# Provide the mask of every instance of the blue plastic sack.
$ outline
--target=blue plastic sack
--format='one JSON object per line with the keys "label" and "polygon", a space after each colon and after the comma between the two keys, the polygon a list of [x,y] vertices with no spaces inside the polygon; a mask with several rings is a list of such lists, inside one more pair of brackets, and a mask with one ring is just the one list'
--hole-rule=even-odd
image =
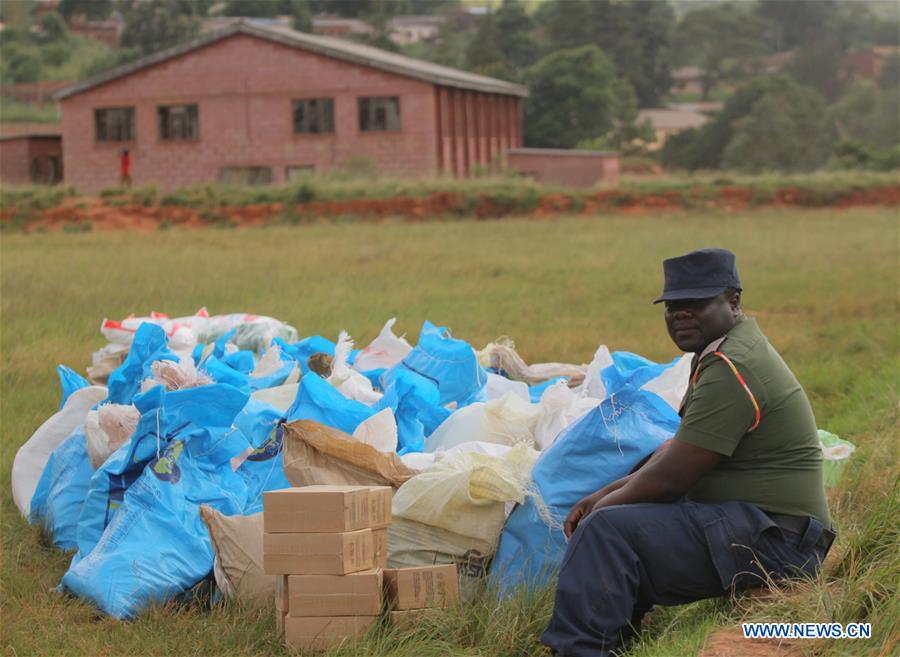
{"label": "blue plastic sack", "polygon": [[[278,345],[281,349],[283,354],[288,354],[300,365],[303,375],[309,371],[308,362],[309,357],[316,353],[325,353],[333,357],[335,353],[336,343],[317,335],[305,338],[293,344],[288,344],[283,339],[275,337],[271,343]],[[356,352],[352,353],[354,359]],[[349,359],[347,364],[352,364]]]}
{"label": "blue plastic sack", "polygon": [[116,451],[94,472],[88,494],[78,520],[77,541],[78,552],[72,563],[76,563],[92,551],[106,528],[114,519],[130,486],[141,476],[146,465],[164,451],[172,440],[183,435],[201,435],[208,442],[226,437],[237,442],[242,452],[248,446],[247,440],[241,432],[231,427],[234,419],[250,397],[227,384],[216,384],[168,392],[160,385],[134,398],[134,404],[141,413],[141,418],[131,440]]}
{"label": "blue plastic sack", "polygon": [[223,359],[211,354],[204,361],[201,369],[209,375],[215,382],[228,384],[248,394],[258,390],[282,385],[294,369],[296,365],[294,360],[282,351],[280,368],[271,374],[255,377],[248,374],[255,366],[255,362],[246,373],[247,363],[238,362],[239,368],[234,367],[232,363],[237,362],[230,359],[237,354],[244,354],[251,355],[251,352],[243,351],[227,356]]}
{"label": "blue plastic sack", "polygon": [[44,525],[51,535],[53,543],[56,547],[66,550],[76,549],[76,530],[78,518],[86,497],[93,472],[87,451],[85,433],[83,427],[79,427],[54,449],[49,458],[39,480],[30,504],[29,522],[36,525]]}
{"label": "blue plastic sack", "polygon": [[151,367],[152,363],[158,360],[179,361],[179,357],[169,350],[167,337],[163,328],[157,325],[145,322],[138,327],[128,354],[122,365],[110,374],[108,381],[108,398],[102,403],[111,403],[128,405],[140,391],[141,382],[152,374]]}
{"label": "blue plastic sack", "polygon": [[518,585],[541,586],[560,564],[566,548],[566,541],[561,527],[572,506],[584,497],[628,474],[638,462],[676,433],[680,419],[673,409],[657,396],[626,385],[563,432],[553,444],[541,455],[532,472],[533,481],[556,526],[552,527],[542,518],[533,499],[529,498],[511,514],[502,533],[491,571],[491,582],[507,592]]}
{"label": "blue plastic sack", "polygon": [[433,383],[437,386],[439,393],[439,402],[441,407],[454,402],[460,407],[477,400],[487,381],[486,373],[478,363],[476,355],[472,347],[464,341],[452,338],[445,327],[438,327],[425,320],[420,334],[418,344],[405,356],[403,360],[384,374],[383,383],[386,390],[399,373],[405,370]]}
{"label": "blue plastic sack", "polygon": [[529,394],[531,403],[535,404],[540,403],[544,391],[549,387],[560,381],[567,381],[568,377],[555,377],[539,384],[533,386],[529,386]]}
{"label": "blue plastic sack", "polygon": [[665,370],[675,365],[679,361],[679,357],[668,363],[657,363],[631,352],[618,351],[611,354],[613,364],[601,370],[601,377],[608,395],[615,393],[627,385],[640,389],[644,384],[657,377]]}
{"label": "blue plastic sack", "polygon": [[236,418],[234,424],[246,437],[252,450],[235,471],[243,480],[247,488],[247,500],[242,515],[249,515],[262,510],[262,494],[267,491],[291,487],[283,468],[283,428],[281,413],[269,404],[251,398]]}
{"label": "blue plastic sack", "polygon": [[286,421],[305,420],[312,420],[352,435],[358,425],[376,413],[378,409],[374,409],[358,401],[346,398],[343,394],[314,372],[310,371],[303,375],[299,384],[297,396],[285,414]]}
{"label": "blue plastic sack", "polygon": [[[232,471],[230,460],[245,449],[246,441],[242,433],[229,427],[243,404],[240,396],[224,390],[223,385],[216,395],[219,399],[211,418],[200,398],[184,403],[177,413],[166,404],[166,411],[190,421],[176,432],[160,456],[149,463],[141,475],[126,492],[121,507],[95,547],[87,556],[72,565],[61,581],[61,585],[115,618],[130,618],[151,604],[162,604],[179,595],[207,576],[213,566],[213,552],[208,532],[199,514],[199,504],[206,504],[227,515],[241,514],[247,503],[247,489],[242,478]],[[183,392],[208,391],[215,385]]]}
{"label": "blue plastic sack", "polygon": [[70,395],[77,390],[86,387],[90,385],[88,381],[70,368],[61,364],[57,366],[57,371],[60,381],[62,396],[59,408],[60,411],[64,407],[67,400]]}
{"label": "blue plastic sack", "polygon": [[425,440],[452,412],[440,405],[439,391],[433,383],[409,371],[401,370],[396,373],[381,399],[372,407],[377,411],[390,407],[394,414],[398,429],[398,442],[397,453],[401,455],[406,453],[423,451]]}

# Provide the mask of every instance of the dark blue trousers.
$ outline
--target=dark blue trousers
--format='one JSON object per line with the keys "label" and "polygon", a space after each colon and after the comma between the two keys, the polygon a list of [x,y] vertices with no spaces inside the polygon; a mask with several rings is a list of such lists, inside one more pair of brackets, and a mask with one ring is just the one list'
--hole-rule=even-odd
{"label": "dark blue trousers", "polygon": [[570,541],[560,569],[554,611],[549,625],[540,640],[565,657],[605,657],[624,646],[639,632],[641,617],[654,605],[676,605],[722,595],[730,591],[765,584],[768,579],[816,575],[826,550],[816,545],[823,532],[822,524],[812,518],[803,534],[780,529],[766,514],[753,505],[739,502],[708,504],[680,502],[671,504],[635,504],[610,507],[593,512],[580,522]]}

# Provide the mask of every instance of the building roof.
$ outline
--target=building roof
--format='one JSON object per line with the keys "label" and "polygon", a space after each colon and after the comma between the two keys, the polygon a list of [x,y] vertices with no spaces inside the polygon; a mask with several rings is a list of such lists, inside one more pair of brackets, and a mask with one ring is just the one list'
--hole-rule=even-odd
{"label": "building roof", "polygon": [[573,149],[547,148],[520,147],[505,150],[507,154],[524,155],[535,155],[561,157],[575,156],[582,157],[616,157],[620,154],[615,151],[604,151]]}
{"label": "building roof", "polygon": [[691,128],[700,127],[709,121],[709,117],[701,113],[693,111],[680,109],[643,109],[638,112],[638,122],[648,121],[653,129],[658,130],[681,130]]}
{"label": "building roof", "polygon": [[686,66],[674,69],[671,71],[671,79],[682,81],[689,80],[698,79],[703,77],[704,72],[702,68],[698,66]]}
{"label": "building roof", "polygon": [[190,41],[152,54],[95,76],[56,93],[57,100],[61,100],[180,56],[237,34],[248,35],[341,60],[436,84],[484,92],[520,96],[528,96],[527,88],[516,84],[409,57],[361,44],[337,38],[300,32],[287,27],[267,26],[242,21],[223,30],[203,34]]}

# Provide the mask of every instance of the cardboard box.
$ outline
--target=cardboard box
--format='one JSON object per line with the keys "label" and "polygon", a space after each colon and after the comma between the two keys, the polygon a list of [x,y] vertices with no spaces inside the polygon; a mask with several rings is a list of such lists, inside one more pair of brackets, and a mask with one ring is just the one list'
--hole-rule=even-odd
{"label": "cardboard box", "polygon": [[276,575],[275,596],[275,605],[276,611],[283,612],[289,612],[288,588],[287,575]]}
{"label": "cardboard box", "polygon": [[315,485],[265,492],[263,496],[263,523],[265,533],[307,533],[346,532],[371,527],[372,501],[371,487],[359,486]]}
{"label": "cardboard box", "polygon": [[370,497],[370,528],[377,529],[387,528],[391,524],[392,518],[392,501],[393,491],[390,486],[377,486],[375,487],[369,487]]}
{"label": "cardboard box", "polygon": [[402,630],[410,630],[415,629],[423,618],[436,613],[440,613],[434,608],[419,608],[421,609],[399,610],[394,610],[389,613],[389,618],[392,625]]}
{"label": "cardboard box", "polygon": [[374,568],[384,568],[387,566],[388,554],[388,531],[386,528],[373,530],[374,554]]}
{"label": "cardboard box", "polygon": [[444,606],[458,598],[458,577],[455,564],[392,569],[383,569],[386,595],[393,610],[404,610]]}
{"label": "cardboard box", "polygon": [[363,632],[377,620],[378,616],[305,617],[295,617],[287,616],[284,622],[285,627],[284,636],[285,643],[292,647],[307,650],[322,650],[339,644]]}
{"label": "cardboard box", "polygon": [[344,575],[290,575],[289,580],[290,601],[289,606],[289,615],[293,617],[340,616],[360,616],[377,615],[381,613],[383,598],[383,579],[381,570],[368,570],[361,572]]}
{"label": "cardboard box", "polygon": [[278,636],[283,636],[285,627],[285,619],[287,614],[280,611],[276,609],[276,623],[275,621],[276,628],[276,632]]}
{"label": "cardboard box", "polygon": [[263,533],[263,569],[266,574],[321,574],[342,575],[374,568],[374,545],[372,529],[364,529],[359,531],[336,533]]}

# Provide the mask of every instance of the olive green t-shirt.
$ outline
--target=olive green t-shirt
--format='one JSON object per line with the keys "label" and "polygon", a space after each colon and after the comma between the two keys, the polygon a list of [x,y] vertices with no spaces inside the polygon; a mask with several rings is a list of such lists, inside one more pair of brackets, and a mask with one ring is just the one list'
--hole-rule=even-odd
{"label": "olive green t-shirt", "polygon": [[[690,384],[681,408],[682,422],[675,439],[722,454],[723,459],[688,492],[688,500],[704,503],[739,501],[754,504],[766,512],[815,517],[827,527],[832,527],[824,491],[821,453],[814,416],[808,398],[796,378],[759,329],[755,320],[744,319],[731,329],[719,345],[705,351],[695,361]],[[734,364],[755,398],[760,410],[760,422],[754,430],[749,431],[756,420],[756,411],[750,396],[728,364],[713,353],[713,349],[724,353]]]}

